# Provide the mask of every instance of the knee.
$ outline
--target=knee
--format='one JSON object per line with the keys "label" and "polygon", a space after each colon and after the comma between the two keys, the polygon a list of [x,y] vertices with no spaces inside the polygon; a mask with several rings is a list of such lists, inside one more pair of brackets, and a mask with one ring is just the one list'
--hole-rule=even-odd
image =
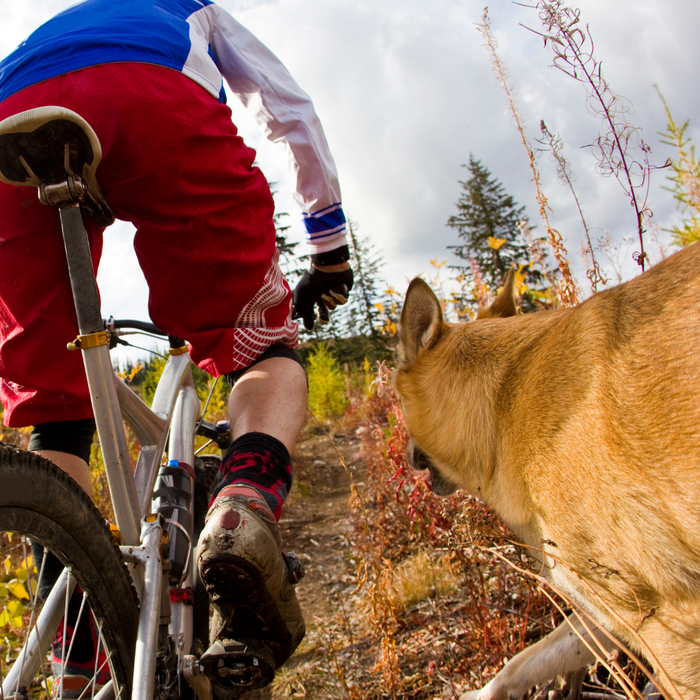
{"label": "knee", "polygon": [[264,352],[248,367],[224,375],[232,387],[242,376],[262,362],[272,359],[280,359],[284,361],[273,363],[289,376],[297,376],[308,388],[308,379],[302,363],[298,355],[294,349],[276,345],[270,347]]}

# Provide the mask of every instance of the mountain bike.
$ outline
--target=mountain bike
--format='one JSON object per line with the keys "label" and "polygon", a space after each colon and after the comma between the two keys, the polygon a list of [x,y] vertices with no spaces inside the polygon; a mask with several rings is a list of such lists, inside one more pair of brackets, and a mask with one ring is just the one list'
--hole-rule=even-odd
{"label": "mountain bike", "polygon": [[[86,624],[98,644],[89,680],[79,697],[139,699],[212,698],[212,680],[216,697],[235,697],[274,674],[274,662],[243,644],[230,648],[215,644],[208,650],[209,601],[193,565],[193,553],[221,458],[217,455],[195,456],[195,435],[204,435],[224,451],[231,441],[230,426],[225,421],[215,425],[202,419],[186,341],[168,336],[150,323],[102,319],[83,214],[105,227],[115,219],[94,175],[102,155],[98,138],[87,122],[74,112],[60,107],[41,107],[0,121],[0,179],[9,184],[37,186],[41,202],[59,209],[79,332],[68,348],[82,352],[115,521],[111,527],[82,489],[68,476],[45,458],[10,445],[0,445],[0,600],[3,605],[0,620],[6,631],[0,642],[1,699],[77,696],[57,683],[56,656],[71,660],[72,630]],[[114,372],[109,353],[124,333],[136,330],[168,338],[169,357],[150,407]],[[141,447],[134,469],[130,458],[125,423]],[[52,574],[50,552],[61,562]],[[64,641],[58,655],[57,639]]]}

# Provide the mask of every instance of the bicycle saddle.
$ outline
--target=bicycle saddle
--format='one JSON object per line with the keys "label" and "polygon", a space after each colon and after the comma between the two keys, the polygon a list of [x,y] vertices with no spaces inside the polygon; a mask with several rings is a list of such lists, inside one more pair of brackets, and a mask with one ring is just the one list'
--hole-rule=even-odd
{"label": "bicycle saddle", "polygon": [[100,226],[107,226],[114,222],[115,217],[106,201],[96,178],[96,171],[102,156],[101,146],[95,133],[88,123],[75,112],[58,106],[45,106],[19,113],[0,122],[0,181],[13,185],[34,186],[39,188],[41,203],[62,205],[45,197],[49,186],[66,183],[75,201],[81,200],[81,205],[92,219]]}

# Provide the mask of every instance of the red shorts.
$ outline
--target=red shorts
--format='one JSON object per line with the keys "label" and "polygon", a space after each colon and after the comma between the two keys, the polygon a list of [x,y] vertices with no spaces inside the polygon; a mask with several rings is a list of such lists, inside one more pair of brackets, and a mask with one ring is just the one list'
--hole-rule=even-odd
{"label": "red shorts", "polygon": [[[97,176],[117,218],[132,222],[136,229],[134,248],[149,287],[149,310],[152,321],[165,332],[189,340],[193,361],[215,376],[248,366],[270,345],[297,346],[297,326],[291,320],[291,292],[277,265],[272,196],[264,176],[253,164],[255,153],[244,144],[232,123],[230,110],[190,79],[176,71],[151,64],[121,63],[90,67],[28,87],[0,104],[0,119],[37,106],[59,105],[77,112],[91,124],[102,144],[103,158]],[[80,352],[68,352],[65,345],[78,335],[57,210],[39,204],[35,188],[0,185],[0,399],[5,409],[5,424],[13,426],[87,418],[92,415]],[[86,220],[95,269],[100,261],[103,229]]]}

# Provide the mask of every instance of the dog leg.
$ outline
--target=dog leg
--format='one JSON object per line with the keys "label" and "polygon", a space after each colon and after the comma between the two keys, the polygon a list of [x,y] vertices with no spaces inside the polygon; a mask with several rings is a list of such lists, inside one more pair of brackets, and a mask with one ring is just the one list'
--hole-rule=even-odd
{"label": "dog leg", "polygon": [[[518,700],[532,687],[566,674],[593,663],[595,658],[571,626],[570,622],[586,640],[590,640],[590,636],[574,616],[567,621],[567,619],[548,635],[510,660],[490,682],[480,690],[469,691],[460,695],[460,700]],[[613,642],[599,630],[592,630],[597,640],[591,643],[594,649],[600,645],[608,652],[614,647]]]}

